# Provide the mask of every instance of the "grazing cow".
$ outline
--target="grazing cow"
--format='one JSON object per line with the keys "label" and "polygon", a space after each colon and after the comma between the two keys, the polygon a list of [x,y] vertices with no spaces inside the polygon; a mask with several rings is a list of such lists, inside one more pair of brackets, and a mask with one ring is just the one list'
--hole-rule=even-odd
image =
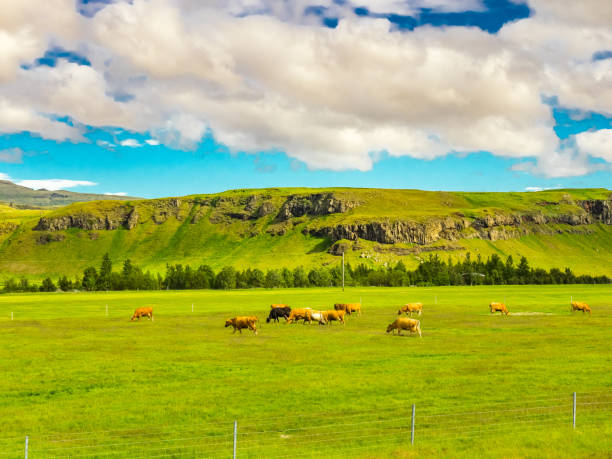
{"label": "grazing cow", "polygon": [[492,302],[489,307],[490,307],[490,313],[494,313],[499,311],[503,316],[503,314],[507,315],[510,313],[504,303]]}
{"label": "grazing cow", "polygon": [[329,310],[322,313],[327,324],[330,325],[332,321],[337,321],[343,324],[344,326],[345,322],[345,317],[346,311],[342,310]]}
{"label": "grazing cow", "polygon": [[304,320],[304,325],[307,320],[310,324],[312,320],[311,313],[311,309],[305,308],[300,308],[292,310],[287,321],[288,324],[299,321],[300,320]]}
{"label": "grazing cow", "polygon": [[361,303],[336,303],[333,308],[337,311],[344,311],[348,314],[350,315],[351,313],[356,312],[360,315],[361,315]]}
{"label": "grazing cow", "polygon": [[423,306],[422,303],[408,303],[401,307],[398,311],[398,315],[404,314],[412,316],[412,313],[415,312],[420,316],[421,315],[423,310]]}
{"label": "grazing cow", "polygon": [[422,337],[421,333],[420,322],[419,320],[407,318],[398,318],[392,323],[388,325],[386,332],[388,333],[396,329],[398,330],[398,335],[400,335],[402,330],[409,330],[410,334],[418,332],[420,338]]}
{"label": "grazing cow", "polygon": [[253,331],[255,335],[257,335],[256,322],[258,321],[257,317],[253,316],[238,316],[238,317],[227,319],[225,323],[225,327],[228,327],[232,326],[234,330],[233,333],[237,330],[241,333],[241,329],[249,329]]}
{"label": "grazing cow", "polygon": [[318,322],[319,324],[323,324],[323,326],[326,322],[326,320],[322,312],[318,310],[314,310],[310,308],[304,308],[310,310],[311,319]]}
{"label": "grazing cow", "polygon": [[580,302],[572,301],[571,304],[571,311],[582,311],[583,313],[588,312],[590,316],[591,314],[591,310],[589,306],[585,303],[584,302]]}
{"label": "grazing cow", "polygon": [[287,307],[277,307],[279,308],[275,308],[271,309],[268,317],[266,320],[267,324],[268,323],[272,320],[278,322],[279,322],[279,318],[283,318],[287,320],[291,312],[291,308]]}
{"label": "grazing cow", "polygon": [[134,321],[135,319],[140,320],[141,317],[146,317],[151,320],[153,321],[153,308],[151,307],[140,307],[142,308],[137,308],[134,312],[133,316],[131,317],[131,321]]}
{"label": "grazing cow", "polygon": [[285,308],[289,307],[288,306],[287,304],[271,304],[270,307],[270,309]]}

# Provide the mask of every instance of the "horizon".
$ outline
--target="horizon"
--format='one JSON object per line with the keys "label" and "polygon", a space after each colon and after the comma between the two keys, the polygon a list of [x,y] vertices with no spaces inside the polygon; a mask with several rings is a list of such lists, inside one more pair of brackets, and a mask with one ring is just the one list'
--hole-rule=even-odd
{"label": "horizon", "polygon": [[238,188],[311,187],[355,187],[477,192],[530,191],[571,188],[612,188],[612,29],[612,6],[589,0],[568,8],[543,0],[397,0],[391,1],[307,0],[297,3],[263,0],[200,3],[180,0],[59,0],[51,6],[36,1],[9,1],[0,24],[8,49],[0,61],[0,178],[29,188],[149,198],[218,193]]}

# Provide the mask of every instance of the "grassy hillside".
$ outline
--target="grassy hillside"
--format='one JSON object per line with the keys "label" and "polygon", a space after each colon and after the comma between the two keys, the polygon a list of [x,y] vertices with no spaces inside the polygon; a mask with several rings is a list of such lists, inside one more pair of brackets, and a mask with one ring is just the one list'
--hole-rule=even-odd
{"label": "grassy hillside", "polygon": [[0,278],[16,275],[38,278],[45,275],[78,274],[88,265],[98,265],[104,253],[109,252],[114,262],[120,263],[127,258],[153,272],[164,271],[167,263],[208,264],[217,269],[225,265],[262,268],[322,265],[340,263],[332,244],[341,244],[349,263],[379,265],[400,260],[413,269],[429,253],[437,253],[444,257],[463,258],[468,251],[486,257],[491,254],[526,256],[535,267],[569,267],[579,274],[612,274],[612,225],[604,221],[607,214],[588,214],[582,202],[609,202],[612,191],[603,189],[559,190],[531,193],[458,193],[403,190],[328,188],[324,189],[289,189],[235,190],[213,195],[195,195],[178,198],[121,202],[101,201],[73,204],[50,211],[0,209],[0,225],[7,225],[0,233]]}
{"label": "grassy hillside", "polygon": [[[612,446],[610,331],[612,286],[566,286],[391,288],[277,290],[27,294],[0,296],[0,451],[10,457],[23,457],[24,435],[29,435],[31,457],[231,457],[233,421],[238,420],[238,457],[359,457],[608,457]],[[345,326],[265,324],[270,302],[328,308],[335,302],[363,302],[363,316],[350,316]],[[385,334],[386,325],[396,318],[397,306],[409,301],[423,302],[422,338]],[[255,314],[261,318],[259,334],[234,334],[222,325],[227,317]],[[134,307],[154,305],[155,321],[129,322]],[[591,304],[592,317],[568,311],[569,296]],[[510,316],[490,315],[487,303],[505,300],[510,309]],[[411,404],[416,404],[415,446],[410,445]],[[577,429],[572,429],[571,393],[577,391]]]}
{"label": "grassy hillside", "polygon": [[85,193],[80,193],[63,190],[54,191],[44,190],[35,190],[15,184],[9,181],[4,180],[0,180],[0,203],[11,204],[16,206],[50,208],[61,207],[76,202],[84,202],[104,199],[107,200],[118,200],[135,199],[134,197],[130,197]]}

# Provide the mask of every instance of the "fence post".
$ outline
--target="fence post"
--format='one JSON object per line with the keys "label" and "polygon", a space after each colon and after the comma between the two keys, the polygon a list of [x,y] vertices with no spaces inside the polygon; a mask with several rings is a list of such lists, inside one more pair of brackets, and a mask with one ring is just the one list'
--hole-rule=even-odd
{"label": "fence post", "polygon": [[28,457],[28,442],[29,438],[27,435],[25,438],[25,459],[29,458]]}
{"label": "fence post", "polygon": [[237,441],[237,420],[235,420],[234,423],[234,432],[233,451],[233,459],[236,459]]}
{"label": "fence post", "polygon": [[415,404],[413,404],[412,407],[412,414],[411,433],[411,444],[414,445],[414,440],[415,422]]}
{"label": "fence post", "polygon": [[573,392],[573,427],[575,430],[576,424],[576,392]]}

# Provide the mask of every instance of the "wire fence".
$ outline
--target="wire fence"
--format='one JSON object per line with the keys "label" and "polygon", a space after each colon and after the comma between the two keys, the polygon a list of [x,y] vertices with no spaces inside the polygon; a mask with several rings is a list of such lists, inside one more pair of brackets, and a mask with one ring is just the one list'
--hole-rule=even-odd
{"label": "wire fence", "polygon": [[341,413],[322,412],[254,419],[249,418],[185,425],[162,425],[133,428],[79,432],[64,432],[0,438],[0,457],[53,458],[150,458],[177,457],[241,458],[326,457],[344,457],[365,454],[388,454],[394,451],[407,451],[420,445],[428,445],[480,438],[503,437],[522,432],[527,435],[540,429],[568,429],[599,425],[612,421],[612,392],[569,394],[565,397],[526,398],[521,400],[488,403],[475,409],[461,404],[450,405],[451,409],[446,411],[425,402],[415,405],[415,412],[410,404],[401,412],[382,409]]}

